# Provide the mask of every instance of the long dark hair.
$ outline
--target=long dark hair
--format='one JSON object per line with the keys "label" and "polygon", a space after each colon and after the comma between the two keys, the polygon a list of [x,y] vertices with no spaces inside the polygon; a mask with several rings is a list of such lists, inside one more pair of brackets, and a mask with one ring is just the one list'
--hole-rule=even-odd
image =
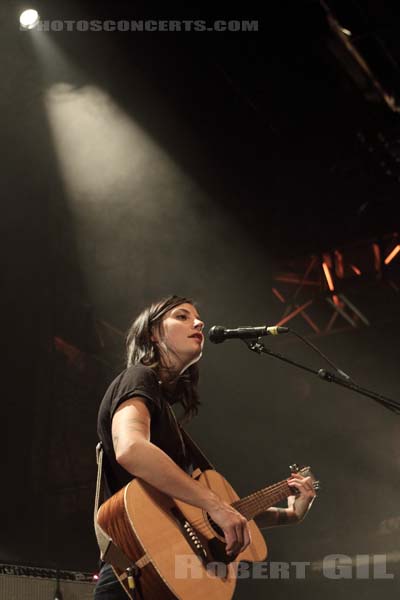
{"label": "long dark hair", "polygon": [[[142,311],[132,324],[128,332],[126,340],[127,360],[127,367],[140,363],[153,369],[159,374],[162,364],[162,352],[157,344],[151,339],[153,328],[159,328],[165,314],[175,307],[185,303],[194,304],[193,300],[174,295],[162,299],[146,308]],[[199,369],[196,363],[187,368],[178,380],[173,394],[174,400],[180,403],[184,410],[182,421],[186,421],[197,414],[200,403],[198,392]]]}

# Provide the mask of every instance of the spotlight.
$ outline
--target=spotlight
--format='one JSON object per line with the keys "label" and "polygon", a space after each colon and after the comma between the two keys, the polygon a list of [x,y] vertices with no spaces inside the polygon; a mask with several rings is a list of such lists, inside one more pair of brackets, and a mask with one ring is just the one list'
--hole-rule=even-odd
{"label": "spotlight", "polygon": [[352,32],[348,29],[343,27],[340,27],[340,31],[345,35],[348,37],[351,37],[352,36]]}
{"label": "spotlight", "polygon": [[23,29],[33,29],[38,24],[39,20],[39,13],[34,9],[29,9],[22,12],[19,19],[20,20],[20,24]]}

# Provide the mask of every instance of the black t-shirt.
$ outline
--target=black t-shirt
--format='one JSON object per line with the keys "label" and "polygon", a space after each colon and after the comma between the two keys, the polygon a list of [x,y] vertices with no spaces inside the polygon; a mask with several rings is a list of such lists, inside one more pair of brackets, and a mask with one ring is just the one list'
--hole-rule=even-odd
{"label": "black t-shirt", "polygon": [[190,474],[192,467],[173,412],[170,406],[169,402],[155,371],[149,367],[138,364],[130,367],[121,373],[109,386],[101,403],[98,415],[98,435],[103,445],[104,453],[103,457],[104,489],[104,500],[109,497],[120,489],[132,479],[132,475],[124,469],[117,463],[113,446],[111,428],[112,419],[118,407],[125,401],[133,397],[140,397],[145,402],[151,417],[151,442],[160,448],[167,454],[183,469]]}

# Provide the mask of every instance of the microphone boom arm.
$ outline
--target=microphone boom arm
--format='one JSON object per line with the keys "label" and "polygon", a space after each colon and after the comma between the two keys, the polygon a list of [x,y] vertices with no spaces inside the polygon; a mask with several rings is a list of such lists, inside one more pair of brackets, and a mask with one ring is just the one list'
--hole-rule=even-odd
{"label": "microphone boom arm", "polygon": [[324,369],[316,370],[286,357],[279,353],[269,350],[259,339],[256,341],[246,340],[242,340],[250,350],[258,354],[266,354],[306,371],[315,375],[327,382],[336,384],[349,389],[364,396],[369,397],[393,412],[400,415],[400,402],[394,400],[360,386],[354,383],[336,376],[336,375]]}

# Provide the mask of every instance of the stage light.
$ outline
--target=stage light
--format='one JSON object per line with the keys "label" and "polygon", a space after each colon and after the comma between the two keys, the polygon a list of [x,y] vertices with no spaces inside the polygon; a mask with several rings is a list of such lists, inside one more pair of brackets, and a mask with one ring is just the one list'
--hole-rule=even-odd
{"label": "stage light", "polygon": [[334,286],[331,274],[328,266],[325,261],[324,263],[323,261],[322,265],[326,280],[328,284],[330,291],[332,291],[334,290]]}
{"label": "stage light", "polygon": [[343,27],[340,27],[340,31],[345,35],[348,37],[351,37],[352,36],[352,32],[348,29]]}
{"label": "stage light", "polygon": [[357,267],[356,266],[351,264],[350,266],[354,273],[359,276],[361,275],[361,270]]}
{"label": "stage light", "polygon": [[19,20],[20,20],[20,24],[23,29],[33,29],[38,24],[39,20],[39,13],[34,9],[27,9],[21,13]]}
{"label": "stage light", "polygon": [[283,303],[285,302],[285,299],[276,288],[272,288],[272,291],[277,298]]}
{"label": "stage light", "polygon": [[384,261],[385,265],[388,265],[393,259],[400,251],[400,245],[397,245],[385,259]]}
{"label": "stage light", "polygon": [[[333,280],[331,275],[329,267],[326,262],[323,262],[322,265],[326,280],[330,291],[334,291],[335,287],[334,286]],[[336,306],[340,306],[340,301],[337,295],[333,295],[332,297],[333,301]]]}
{"label": "stage light", "polygon": [[377,243],[373,243],[372,246],[374,257],[374,268],[376,272],[380,272],[381,270],[381,251],[379,246]]}

